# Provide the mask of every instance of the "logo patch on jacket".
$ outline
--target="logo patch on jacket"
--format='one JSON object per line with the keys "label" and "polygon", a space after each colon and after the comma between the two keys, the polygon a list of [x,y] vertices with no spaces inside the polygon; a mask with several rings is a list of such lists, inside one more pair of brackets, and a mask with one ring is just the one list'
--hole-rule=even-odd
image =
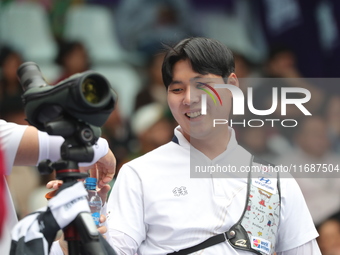
{"label": "logo patch on jacket", "polygon": [[188,192],[186,188],[187,187],[182,186],[181,187],[177,188],[179,187],[175,187],[172,192],[174,192],[172,193],[176,196],[181,196],[181,195],[183,196],[188,194]]}
{"label": "logo patch on jacket", "polygon": [[252,236],[251,241],[251,247],[254,249],[266,254],[270,254],[271,246],[271,242],[267,240],[260,238],[261,237]]}

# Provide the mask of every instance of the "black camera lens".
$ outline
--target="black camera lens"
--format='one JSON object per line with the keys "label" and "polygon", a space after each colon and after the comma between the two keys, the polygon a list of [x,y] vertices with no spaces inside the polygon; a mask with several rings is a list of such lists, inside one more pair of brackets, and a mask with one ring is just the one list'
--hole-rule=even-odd
{"label": "black camera lens", "polygon": [[112,95],[110,91],[110,85],[108,81],[101,75],[97,73],[91,71],[87,71],[81,77],[78,81],[79,86],[73,86],[73,94],[77,101],[82,103],[82,105],[88,109],[99,109],[105,107],[109,102]]}
{"label": "black camera lens", "polygon": [[74,118],[98,127],[103,125],[114,108],[117,96],[107,79],[102,75],[93,71],[88,71],[81,73],[75,74],[55,85],[49,85],[44,79],[37,64],[33,62],[25,62],[18,69],[17,74],[25,92],[22,97],[25,107],[26,116],[30,124],[35,126],[40,130],[45,131],[48,123],[53,122],[59,119],[68,118]]}
{"label": "black camera lens", "polygon": [[46,82],[43,77],[41,72],[37,64],[33,62],[26,62],[22,64],[21,64],[17,71],[17,74],[20,82],[24,91],[34,87],[39,87],[46,86]]}
{"label": "black camera lens", "polygon": [[100,90],[97,83],[93,79],[89,78],[86,78],[82,84],[82,93],[86,100],[91,103],[94,104],[96,104],[100,102],[101,96],[100,94],[99,96]]}

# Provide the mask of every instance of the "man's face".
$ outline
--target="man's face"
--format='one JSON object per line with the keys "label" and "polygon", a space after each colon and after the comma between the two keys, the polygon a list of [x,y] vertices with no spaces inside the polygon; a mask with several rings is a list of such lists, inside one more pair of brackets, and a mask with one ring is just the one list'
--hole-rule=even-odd
{"label": "man's face", "polygon": [[[173,66],[173,80],[168,89],[168,103],[173,116],[181,127],[183,135],[188,139],[193,138],[197,139],[212,138],[222,132],[227,132],[228,128],[228,125],[217,125],[213,128],[213,123],[214,119],[228,119],[231,105],[231,94],[229,90],[224,88],[215,89],[222,102],[222,106],[217,96],[210,88],[214,88],[214,84],[221,84],[225,83],[221,76],[211,74],[203,75],[193,71],[189,60],[180,60]],[[201,114],[202,103],[201,102],[202,94],[207,94],[207,111],[205,116]],[[208,96],[207,91],[209,91],[212,96]],[[216,102],[212,101],[214,96]],[[235,75],[235,80],[237,80]]]}

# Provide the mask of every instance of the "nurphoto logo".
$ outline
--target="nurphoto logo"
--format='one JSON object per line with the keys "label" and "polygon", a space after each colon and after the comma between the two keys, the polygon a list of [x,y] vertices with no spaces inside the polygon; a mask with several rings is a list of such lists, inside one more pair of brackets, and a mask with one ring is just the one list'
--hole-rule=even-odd
{"label": "nurphoto logo", "polygon": [[[222,105],[222,101],[216,89],[219,88],[226,88],[231,92],[233,99],[233,115],[244,115],[245,97],[242,90],[236,86],[228,84],[215,84],[214,88],[206,83],[200,83],[205,86],[199,88],[207,93],[201,95],[201,115],[207,115],[207,94],[211,97],[215,105],[217,104],[215,97],[219,100],[221,107]],[[304,115],[309,116],[313,115],[302,105],[306,103],[311,99],[311,92],[304,88],[288,87],[281,87],[281,108],[281,116],[286,116],[287,112],[287,104],[295,105]],[[247,106],[249,111],[253,114],[259,116],[266,116],[276,112],[278,105],[278,87],[272,87],[272,104],[270,108],[263,110],[255,109],[253,102],[253,88],[249,87],[247,89]],[[241,122],[233,122],[233,120],[221,119],[214,119],[213,126],[226,124],[235,125],[241,125],[246,126],[246,124],[251,127],[260,127],[264,125],[264,121],[261,119],[256,119],[244,120]],[[265,121],[271,122],[271,126],[273,127],[275,122],[280,122],[283,127],[295,127],[299,123],[294,119],[265,119]],[[288,93],[299,93],[305,96],[301,98],[287,98]],[[213,93],[208,90],[209,88]],[[290,125],[287,123],[293,123]]]}

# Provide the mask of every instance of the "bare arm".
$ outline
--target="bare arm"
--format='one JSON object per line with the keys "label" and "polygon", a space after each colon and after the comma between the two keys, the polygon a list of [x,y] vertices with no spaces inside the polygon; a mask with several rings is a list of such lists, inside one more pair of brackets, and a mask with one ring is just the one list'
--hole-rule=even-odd
{"label": "bare arm", "polygon": [[28,126],[25,131],[22,138],[18,148],[14,162],[14,165],[32,165],[32,166],[36,165],[38,160],[39,154],[39,148],[38,131],[35,127],[31,126]]}

